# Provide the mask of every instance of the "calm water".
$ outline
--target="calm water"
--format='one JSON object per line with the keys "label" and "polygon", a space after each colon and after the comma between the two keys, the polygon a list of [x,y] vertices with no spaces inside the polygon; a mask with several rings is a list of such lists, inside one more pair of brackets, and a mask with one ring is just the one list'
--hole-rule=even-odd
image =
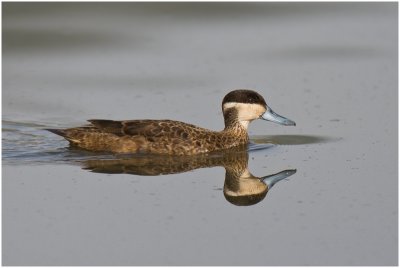
{"label": "calm water", "polygon": [[[3,265],[398,265],[398,130],[397,3],[336,3],[170,4],[148,3],[97,4],[3,3],[3,120],[2,125]],[[262,121],[252,122],[250,129],[252,143],[247,150],[209,156],[177,158],[99,154],[70,149],[66,141],[43,128],[77,126],[92,118],[122,119],[167,118],[188,122],[215,130],[223,128],[221,101],[226,93],[235,88],[252,88],[261,93],[276,112],[296,121],[297,127],[285,127]],[[247,179],[238,176],[236,170],[251,173]],[[258,191],[259,195],[249,197],[246,193],[249,189]],[[234,198],[240,192],[243,198]]]}

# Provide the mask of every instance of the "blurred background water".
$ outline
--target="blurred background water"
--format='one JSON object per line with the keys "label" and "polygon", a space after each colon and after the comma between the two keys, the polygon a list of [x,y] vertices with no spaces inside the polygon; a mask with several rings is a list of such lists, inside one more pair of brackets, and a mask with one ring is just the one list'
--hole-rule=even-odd
{"label": "blurred background water", "polygon": [[[3,58],[2,125],[3,265],[397,265],[398,259],[398,140],[398,50],[398,3],[9,3],[2,3]],[[226,93],[235,88],[250,88],[258,91],[275,111],[297,122],[297,126],[292,128],[256,121],[249,126],[253,143],[272,143],[277,145],[261,151],[250,148],[248,168],[256,176],[262,176],[289,169],[297,169],[296,173],[276,185],[263,200],[252,206],[236,206],[227,201],[223,193],[225,170],[217,167],[197,169],[190,172],[160,176],[96,173],[83,169],[82,161],[100,157],[88,152],[70,150],[63,139],[47,132],[42,128],[78,126],[91,118],[124,119],[175,119],[217,130],[223,128],[221,101]]]}

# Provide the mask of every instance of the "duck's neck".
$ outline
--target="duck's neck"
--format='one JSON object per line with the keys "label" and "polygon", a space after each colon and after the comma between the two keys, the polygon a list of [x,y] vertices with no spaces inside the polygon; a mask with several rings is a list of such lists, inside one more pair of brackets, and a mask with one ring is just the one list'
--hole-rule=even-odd
{"label": "duck's neck", "polygon": [[247,131],[249,123],[248,121],[240,121],[238,120],[237,111],[234,109],[230,109],[224,112],[225,130],[224,128],[223,132],[232,134],[233,135],[241,139],[248,141],[248,135]]}

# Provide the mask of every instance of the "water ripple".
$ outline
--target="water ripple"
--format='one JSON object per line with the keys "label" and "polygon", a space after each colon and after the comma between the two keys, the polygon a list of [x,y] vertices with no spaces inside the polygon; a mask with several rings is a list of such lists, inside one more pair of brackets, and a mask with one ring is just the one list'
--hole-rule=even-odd
{"label": "water ripple", "polygon": [[[25,164],[33,164],[58,163],[67,162],[71,163],[91,159],[106,159],[125,158],[130,156],[124,156],[107,153],[99,153],[76,149],[68,147],[68,142],[50,133],[44,129],[47,126],[39,123],[31,123],[17,122],[2,120],[2,157],[3,163],[12,165]],[[251,136],[251,142],[248,147],[249,152],[268,149],[277,145],[296,145],[329,142],[332,138],[318,136],[296,135],[275,135],[271,136]]]}

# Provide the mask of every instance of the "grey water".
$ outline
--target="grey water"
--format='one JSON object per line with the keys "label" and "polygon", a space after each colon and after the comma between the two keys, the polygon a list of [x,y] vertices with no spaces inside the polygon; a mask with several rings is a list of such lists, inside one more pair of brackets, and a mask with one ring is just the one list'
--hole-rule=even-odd
{"label": "grey water", "polygon": [[[2,259],[3,265],[269,265],[398,265],[398,4],[394,2],[376,3],[53,3],[8,3],[2,3]],[[94,153],[69,147],[65,140],[44,129],[82,126],[89,119],[175,119],[215,130],[223,129],[221,102],[226,93],[236,88],[249,88],[258,91],[276,112],[295,121],[296,127],[286,127],[259,120],[252,122],[249,131],[251,142],[247,150],[230,154],[179,158]],[[257,198],[235,198],[236,194],[250,187],[261,191]],[[251,179],[237,178],[231,170],[248,170]]]}

